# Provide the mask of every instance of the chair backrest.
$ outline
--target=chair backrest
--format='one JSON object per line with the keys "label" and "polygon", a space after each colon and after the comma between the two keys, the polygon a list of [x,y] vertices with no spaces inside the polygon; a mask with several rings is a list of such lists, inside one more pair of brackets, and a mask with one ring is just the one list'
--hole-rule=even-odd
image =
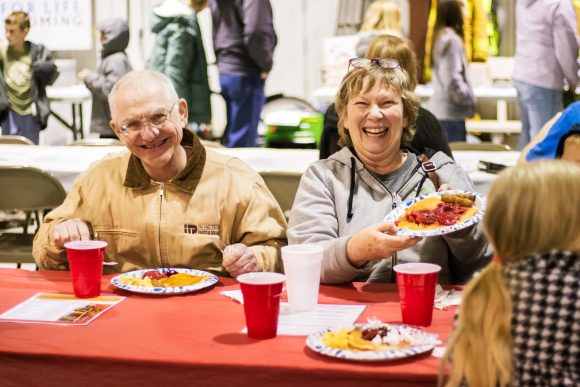
{"label": "chair backrest", "polygon": [[31,140],[23,136],[17,135],[0,135],[0,144],[7,144],[28,145],[35,145]]}
{"label": "chair backrest", "polygon": [[510,151],[511,149],[509,145],[503,144],[499,144],[488,142],[475,143],[459,142],[450,142],[449,144],[451,151]]}
{"label": "chair backrest", "polygon": [[60,205],[64,200],[66,196],[66,192],[59,180],[49,173],[43,170],[34,167],[24,166],[0,166],[0,210],[13,210],[34,211],[54,208]]}
{"label": "chair backrest", "polygon": [[279,204],[287,218],[292,207],[302,174],[303,173],[274,171],[262,171],[260,173],[266,184]]}
{"label": "chair backrest", "polygon": [[72,146],[122,146],[123,144],[118,139],[108,138],[91,138],[89,139],[83,139],[77,140],[68,145]]}

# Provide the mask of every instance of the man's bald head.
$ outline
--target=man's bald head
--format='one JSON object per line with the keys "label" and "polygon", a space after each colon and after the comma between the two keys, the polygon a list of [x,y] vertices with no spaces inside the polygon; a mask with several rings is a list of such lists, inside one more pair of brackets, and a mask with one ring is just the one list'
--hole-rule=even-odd
{"label": "man's bald head", "polygon": [[129,72],[125,75],[114,85],[108,98],[110,108],[113,119],[116,117],[116,107],[118,98],[124,96],[128,93],[135,95],[152,91],[150,89],[159,90],[161,99],[165,98],[169,101],[174,101],[179,98],[172,82],[167,76],[157,71],[149,70],[137,70]]}

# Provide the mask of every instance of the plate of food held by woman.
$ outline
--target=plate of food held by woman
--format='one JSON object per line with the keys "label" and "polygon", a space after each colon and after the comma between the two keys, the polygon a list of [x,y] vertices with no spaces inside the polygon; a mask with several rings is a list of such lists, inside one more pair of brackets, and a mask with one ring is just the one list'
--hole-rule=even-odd
{"label": "plate of food held by woman", "polygon": [[383,221],[393,221],[399,230],[397,235],[403,235],[423,237],[442,235],[460,230],[478,223],[482,218],[485,211],[485,198],[477,193],[460,190],[447,190],[449,191],[436,192],[419,196],[394,209],[385,217]]}

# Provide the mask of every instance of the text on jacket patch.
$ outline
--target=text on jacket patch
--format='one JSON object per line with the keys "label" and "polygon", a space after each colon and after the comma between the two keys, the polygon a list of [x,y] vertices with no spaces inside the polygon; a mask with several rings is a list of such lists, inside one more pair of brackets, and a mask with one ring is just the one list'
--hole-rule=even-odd
{"label": "text on jacket patch", "polygon": [[220,230],[220,226],[215,224],[202,224],[198,225],[186,224],[184,226],[184,233],[189,234],[212,235],[219,235]]}

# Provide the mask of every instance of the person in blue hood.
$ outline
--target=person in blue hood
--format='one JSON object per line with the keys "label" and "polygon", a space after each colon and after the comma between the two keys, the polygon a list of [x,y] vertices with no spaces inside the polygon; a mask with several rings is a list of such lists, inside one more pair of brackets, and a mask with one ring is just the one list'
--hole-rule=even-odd
{"label": "person in blue hood", "polygon": [[100,40],[102,45],[101,56],[101,62],[96,72],[84,69],[79,72],[78,78],[83,81],[92,94],[93,98],[90,131],[99,134],[101,138],[115,138],[117,137],[109,125],[111,118],[111,114],[108,103],[108,97],[112,88],[121,77],[132,70],[128,57],[125,51],[128,45],[130,36],[128,24],[125,20],[118,18],[114,18],[101,21],[97,24],[97,28],[100,34]]}

